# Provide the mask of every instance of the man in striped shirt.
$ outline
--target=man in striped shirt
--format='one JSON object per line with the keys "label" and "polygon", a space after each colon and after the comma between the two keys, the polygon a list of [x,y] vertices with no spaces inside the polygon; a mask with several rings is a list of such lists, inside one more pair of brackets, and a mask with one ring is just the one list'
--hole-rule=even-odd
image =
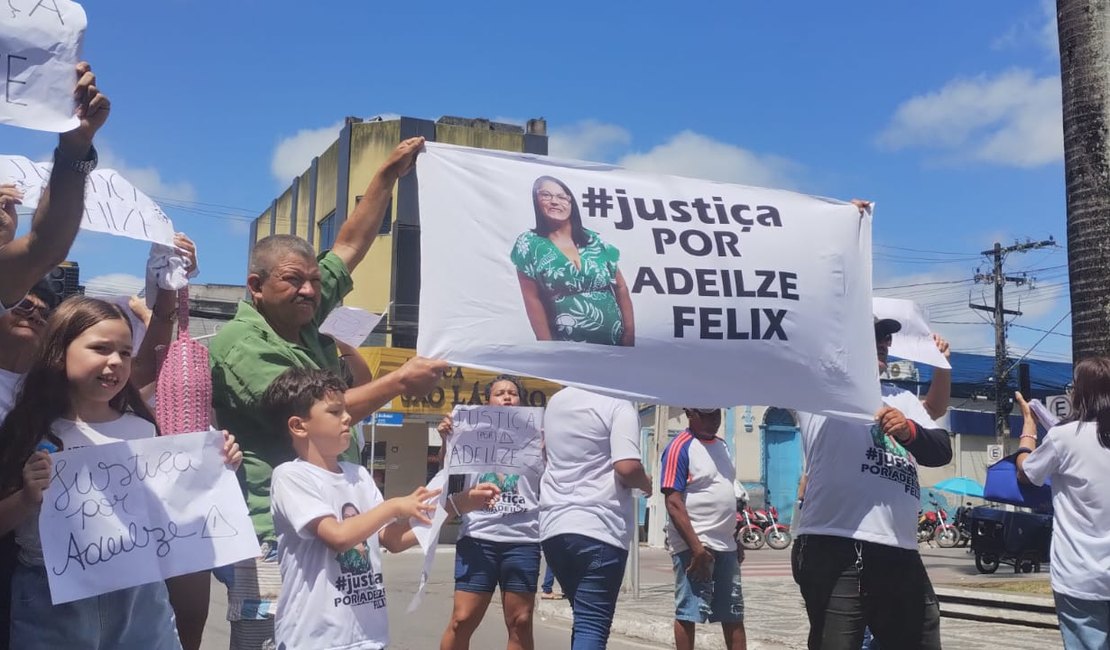
{"label": "man in striped shirt", "polygon": [[676,620],[674,626],[675,641],[677,650],[691,650],[694,646],[696,623],[721,623],[728,650],[746,649],[746,637],[743,622],[744,605],[740,577],[740,557],[734,536],[736,509],[734,489],[735,467],[724,441],[716,437],[721,421],[721,409],[702,409],[686,408],[689,427],[669,443],[663,453],[661,483],[669,519],[667,533],[675,575]]}

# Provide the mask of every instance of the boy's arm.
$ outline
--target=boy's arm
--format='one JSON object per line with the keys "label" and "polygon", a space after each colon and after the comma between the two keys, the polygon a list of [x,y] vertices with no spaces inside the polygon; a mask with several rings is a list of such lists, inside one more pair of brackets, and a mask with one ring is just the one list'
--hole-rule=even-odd
{"label": "boy's arm", "polygon": [[388,525],[399,516],[399,499],[390,499],[364,513],[340,521],[331,515],[318,518],[310,522],[306,528],[308,532],[315,536],[337,553],[342,553],[360,544]]}
{"label": "boy's arm", "polygon": [[307,532],[315,536],[336,552],[344,552],[363,542],[386,527],[394,520],[401,520],[407,523],[410,518],[416,518],[425,523],[431,523],[428,516],[435,511],[435,503],[426,503],[440,494],[440,490],[429,490],[425,487],[419,487],[410,495],[390,499],[364,513],[339,521],[333,514],[314,519],[304,528]]}
{"label": "boy's arm", "polygon": [[[500,489],[494,484],[486,482],[477,485],[466,492],[450,496],[448,500],[449,504],[447,513],[452,516],[456,516],[482,508],[495,502],[500,496]],[[407,518],[400,518],[382,529],[379,534],[379,540],[382,546],[392,553],[400,552],[417,544],[418,541],[411,527],[411,520]],[[438,490],[433,493],[439,495]],[[451,510],[457,511],[452,514]]]}

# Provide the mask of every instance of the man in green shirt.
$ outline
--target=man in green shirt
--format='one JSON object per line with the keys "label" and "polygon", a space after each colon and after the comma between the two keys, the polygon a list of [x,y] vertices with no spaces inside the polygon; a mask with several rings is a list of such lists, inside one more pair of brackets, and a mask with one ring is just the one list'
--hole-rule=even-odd
{"label": "man in green shirt", "polygon": [[[317,257],[310,243],[294,235],[274,235],[258,241],[252,252],[247,280],[250,301],[241,303],[235,316],[215,337],[209,345],[213,384],[213,404],[219,425],[236,435],[244,455],[240,477],[245,489],[247,503],[261,546],[261,558],[236,565],[232,575],[220,575],[229,587],[228,606],[232,650],[273,648],[273,617],[280,588],[280,575],[276,558],[276,537],[270,510],[270,484],[273,467],[295,457],[287,432],[272,430],[259,407],[260,396],[277,376],[290,367],[323,368],[339,372],[339,360],[334,342],[320,335],[318,327],[353,287],[350,273],[364,258],[379,231],[397,179],[411,171],[424,138],[411,138],[399,144],[371,181],[363,197],[339,231],[332,249]],[[353,421],[360,421],[400,394],[421,395],[433,389],[447,367],[444,363],[416,357],[392,373],[365,384],[352,387],[345,394],[347,409]]]}

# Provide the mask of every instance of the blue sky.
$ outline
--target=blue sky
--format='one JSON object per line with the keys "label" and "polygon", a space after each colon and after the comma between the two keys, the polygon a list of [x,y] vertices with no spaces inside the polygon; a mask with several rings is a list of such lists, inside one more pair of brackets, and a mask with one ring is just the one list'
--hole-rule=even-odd
{"label": "blue sky", "polygon": [[[865,197],[875,200],[875,285],[901,287],[881,293],[916,299],[930,306],[937,328],[963,352],[990,352],[992,329],[971,313],[965,303],[988,288],[968,281],[985,260],[977,254],[999,240],[1065,238],[1065,208],[1059,102],[1059,70],[1052,2],[1001,0],[895,3],[870,0],[842,3],[716,2],[560,3],[555,11],[535,11],[516,3],[420,3],[96,0],[83,3],[90,20],[84,51],[114,103],[111,120],[98,139],[103,165],[114,167],[162,203],[179,228],[198,240],[203,282],[242,283],[248,223],[334,136],[344,115],[400,114],[434,119],[446,115],[522,120],[542,116],[548,120],[552,154],[616,162],[635,168],[792,189],[840,198]],[[1028,312],[1016,325],[1047,330],[1068,312],[1063,247],[1010,257],[1007,271],[1036,270],[1037,288],[1008,290],[1007,302]],[[142,271],[147,249],[138,242],[82,233],[71,256],[81,263],[83,279],[114,289]],[[44,159],[54,145],[47,134],[2,127],[3,152]],[[1070,357],[1070,338],[1051,334],[1031,354],[1056,361]],[[1042,332],[1014,327],[1010,339],[1019,355],[1042,338]],[[1055,331],[1071,333],[1066,318]]]}

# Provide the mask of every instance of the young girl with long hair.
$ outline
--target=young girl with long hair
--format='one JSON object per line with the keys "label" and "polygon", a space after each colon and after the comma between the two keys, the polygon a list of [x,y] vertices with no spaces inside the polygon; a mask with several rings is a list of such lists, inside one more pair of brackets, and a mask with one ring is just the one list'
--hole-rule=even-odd
{"label": "young girl with long hair", "polygon": [[[51,459],[44,447],[59,450],[158,436],[156,421],[131,380],[132,333],[129,320],[118,306],[93,298],[75,297],[63,302],[50,316],[40,345],[14,406],[0,427],[0,483],[6,496],[0,503],[0,534],[15,529],[19,558],[12,584],[11,646],[27,650],[72,647],[106,647],[149,650],[180,649],[165,583],[160,581],[59,605],[52,604],[39,535],[38,518],[43,493],[51,479]],[[242,459],[237,445],[229,435],[224,446],[225,459],[234,466]]]}

